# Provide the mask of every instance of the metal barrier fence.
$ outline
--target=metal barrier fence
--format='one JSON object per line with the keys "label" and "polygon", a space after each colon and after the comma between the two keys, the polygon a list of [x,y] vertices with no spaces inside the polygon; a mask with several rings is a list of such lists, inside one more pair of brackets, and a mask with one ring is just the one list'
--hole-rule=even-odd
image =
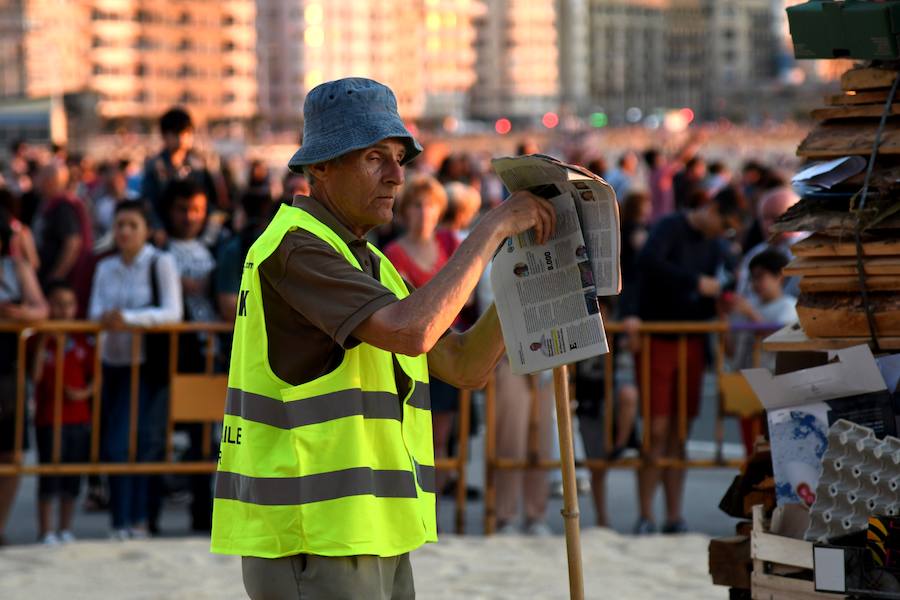
{"label": "metal barrier fence", "polygon": [[[0,476],[36,475],[131,474],[191,474],[216,472],[216,461],[209,453],[213,425],[222,419],[228,374],[214,372],[215,334],[232,332],[232,325],[225,323],[182,323],[123,329],[131,334],[131,374],[128,461],[112,463],[100,461],[102,394],[102,354],[98,343],[93,365],[90,451],[88,463],[63,463],[61,455],[64,357],[67,337],[74,334],[100,336],[104,330],[98,323],[79,321],[49,321],[26,325],[0,322],[0,334],[12,334],[18,337],[15,411],[14,456],[12,464],[0,464]],[[27,425],[25,421],[27,352],[28,340],[38,334],[54,335],[56,342],[52,461],[25,465],[22,450]],[[154,462],[137,462],[139,386],[143,340],[149,334],[168,335],[169,410],[166,425],[166,460]],[[653,335],[678,336],[678,433],[682,442],[687,440],[687,337],[693,335],[714,335],[716,339],[715,365],[718,376],[724,373],[724,334],[730,329],[727,322],[645,323],[637,330],[642,340],[641,364],[634,367],[642,390],[648,390],[650,380],[650,340]],[[498,458],[496,443],[496,379],[492,376],[485,389],[485,534],[495,530],[496,488],[495,474],[502,469],[552,469],[560,467],[560,462],[541,459],[536,449],[537,412],[534,392],[531,398],[527,458],[523,460]],[[436,469],[455,472],[454,522],[457,533],[465,532],[466,474],[473,392],[464,390],[460,392],[457,437],[459,450],[456,456],[436,460]],[[172,448],[173,430],[178,423],[200,423],[203,427],[202,447],[206,460],[175,462]],[[724,410],[720,392],[715,431],[717,453],[713,460],[659,460],[652,463],[662,467],[689,468],[738,467],[741,461],[725,460],[722,453],[724,418],[731,416]],[[177,369],[181,334],[207,334],[204,373],[182,373]],[[607,451],[611,450],[612,439],[615,350],[610,343],[610,353],[605,356],[605,422]],[[649,463],[646,458],[610,461],[597,459],[582,461],[578,465],[591,469],[636,468]],[[640,393],[643,423],[650,422],[650,394]],[[626,332],[623,324],[612,322],[605,324],[608,336]],[[649,426],[644,428],[643,455],[649,450],[650,440]],[[757,335],[755,362],[759,360],[759,341],[762,335]],[[759,334],[772,331],[769,327],[759,329]]]}

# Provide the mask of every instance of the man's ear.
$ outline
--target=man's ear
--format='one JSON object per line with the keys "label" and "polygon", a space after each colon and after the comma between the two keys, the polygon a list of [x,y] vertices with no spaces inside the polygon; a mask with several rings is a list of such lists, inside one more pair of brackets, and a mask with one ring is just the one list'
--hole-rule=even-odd
{"label": "man's ear", "polygon": [[328,177],[330,162],[324,162],[306,166],[306,172],[310,180],[310,184],[313,185],[317,182],[324,181]]}

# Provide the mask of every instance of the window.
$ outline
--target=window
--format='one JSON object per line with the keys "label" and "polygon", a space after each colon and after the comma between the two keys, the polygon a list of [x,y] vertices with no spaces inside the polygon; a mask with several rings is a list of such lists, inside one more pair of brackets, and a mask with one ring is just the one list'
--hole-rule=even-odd
{"label": "window", "polygon": [[229,40],[230,41],[225,41],[222,45],[222,50],[225,52],[230,52],[234,50],[235,50],[235,46],[234,42]]}
{"label": "window", "polygon": [[231,15],[224,15],[222,18],[221,24],[224,26],[229,26],[235,24],[235,18]]}
{"label": "window", "polygon": [[184,25],[189,24],[191,21],[191,16],[189,12],[185,11],[180,14],[178,21],[179,24]]}
{"label": "window", "polygon": [[180,52],[186,51],[192,49],[193,45],[192,41],[187,38],[183,38],[180,42],[177,48]]}

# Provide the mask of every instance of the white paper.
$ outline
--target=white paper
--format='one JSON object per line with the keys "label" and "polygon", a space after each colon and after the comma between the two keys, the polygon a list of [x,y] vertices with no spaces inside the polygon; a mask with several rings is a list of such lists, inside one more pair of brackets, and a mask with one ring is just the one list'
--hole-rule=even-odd
{"label": "white paper", "polygon": [[809,403],[886,390],[885,383],[869,347],[866,344],[829,352],[829,364],[775,376],[766,368],[746,369],[741,371],[763,405],[768,410],[792,407]]}
{"label": "white paper", "polygon": [[[536,245],[533,229],[508,239],[493,260],[490,277],[512,371],[519,374],[532,373],[579,361],[606,353],[608,348],[597,300],[598,295],[618,294],[620,287],[617,202],[610,186],[598,178],[578,173],[575,168],[547,158],[531,156],[494,161],[496,172],[512,192],[527,188],[540,194],[555,205],[557,220],[554,236],[543,245]],[[568,172],[574,172],[576,179],[569,180]]]}
{"label": "white paper", "polygon": [[792,179],[792,184],[796,186],[803,186],[807,188],[828,189],[841,182],[862,172],[866,167],[867,163],[866,159],[860,156],[848,156],[824,162],[816,163],[807,167],[795,175]]}

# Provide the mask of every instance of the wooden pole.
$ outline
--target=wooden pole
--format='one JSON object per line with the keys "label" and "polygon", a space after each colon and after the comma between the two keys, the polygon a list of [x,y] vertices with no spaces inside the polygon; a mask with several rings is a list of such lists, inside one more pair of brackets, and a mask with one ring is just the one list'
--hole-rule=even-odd
{"label": "wooden pole", "polygon": [[564,506],[562,513],[564,520],[567,550],[570,596],[571,600],[583,600],[584,592],[579,523],[579,514],[572,432],[567,370],[566,365],[553,370],[557,419],[562,467]]}

